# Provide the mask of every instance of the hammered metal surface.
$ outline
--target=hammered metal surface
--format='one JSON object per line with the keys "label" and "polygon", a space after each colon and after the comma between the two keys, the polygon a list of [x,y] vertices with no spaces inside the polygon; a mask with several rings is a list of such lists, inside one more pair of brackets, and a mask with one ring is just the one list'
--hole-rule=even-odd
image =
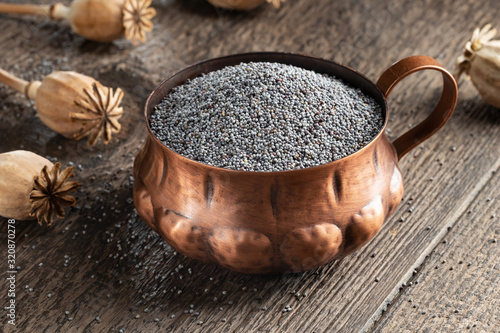
{"label": "hammered metal surface", "polygon": [[311,269],[323,265],[330,261],[338,254],[340,246],[342,242],[342,232],[335,224],[322,223],[311,226],[313,227],[299,228],[294,230],[285,235],[284,240],[279,249],[283,255],[283,261],[294,271],[299,271]]}
{"label": "hammered metal surface", "polygon": [[218,264],[229,269],[243,271],[241,272],[266,273],[272,271],[272,261],[273,253],[272,244],[269,238],[263,234],[251,230],[224,228],[215,228],[212,235],[209,238],[209,243],[214,258]]}

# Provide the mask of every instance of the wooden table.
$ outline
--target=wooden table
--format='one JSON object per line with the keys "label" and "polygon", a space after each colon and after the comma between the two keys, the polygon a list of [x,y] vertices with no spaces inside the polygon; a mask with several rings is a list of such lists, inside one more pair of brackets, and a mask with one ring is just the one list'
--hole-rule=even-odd
{"label": "wooden table", "polygon": [[[39,121],[32,103],[6,86],[0,86],[0,153],[23,148],[75,167],[77,178],[83,185],[77,194],[78,206],[68,211],[67,218],[49,227],[26,221],[16,221],[16,262],[18,269],[16,284],[16,327],[10,326],[2,313],[0,331],[39,332],[449,332],[495,332],[500,326],[499,253],[498,239],[500,214],[500,110],[486,104],[466,79],[459,81],[460,96],[456,111],[444,129],[402,159],[400,163],[406,189],[402,203],[371,242],[353,255],[309,272],[279,276],[253,276],[237,274],[183,257],[175,252],[137,217],[132,201],[132,164],[146,136],[142,113],[143,102],[156,84],[181,68],[201,60],[227,54],[254,51],[282,51],[302,53],[336,61],[360,71],[374,81],[392,63],[407,56],[421,54],[434,57],[450,71],[475,27],[491,22],[499,26],[500,3],[496,0],[415,0],[375,1],[289,0],[278,10],[266,4],[251,12],[234,12],[217,9],[202,0],[166,0],[153,3],[159,15],[154,19],[155,28],[146,43],[135,47],[123,39],[107,45],[90,42],[72,33],[67,26],[37,18],[0,16],[0,67],[28,80],[40,79],[54,70],[73,70],[97,78],[104,84],[125,90],[123,128],[110,144],[88,148],[85,141],[75,142],[52,132]],[[441,76],[425,72],[409,77],[392,92],[389,103],[392,112],[388,132],[393,138],[424,118],[438,100]],[[7,219],[0,218],[3,282],[7,276]],[[7,283],[1,283],[1,305],[7,306]]]}

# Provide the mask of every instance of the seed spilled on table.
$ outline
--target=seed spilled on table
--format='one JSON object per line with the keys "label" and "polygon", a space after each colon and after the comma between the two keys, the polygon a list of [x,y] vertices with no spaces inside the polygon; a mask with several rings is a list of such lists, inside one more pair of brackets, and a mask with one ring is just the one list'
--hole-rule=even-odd
{"label": "seed spilled on table", "polygon": [[304,168],[324,164],[350,155],[367,145],[382,130],[384,119],[381,108],[373,98],[333,77],[289,65],[263,62],[250,62],[228,67],[202,75],[174,88],[156,108],[149,120],[151,130],[164,145],[183,156],[206,164],[229,169],[252,171],[279,171]]}

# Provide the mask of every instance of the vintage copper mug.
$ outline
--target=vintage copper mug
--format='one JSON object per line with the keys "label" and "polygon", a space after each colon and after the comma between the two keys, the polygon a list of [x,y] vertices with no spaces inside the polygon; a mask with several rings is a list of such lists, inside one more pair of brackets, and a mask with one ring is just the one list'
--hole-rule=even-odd
{"label": "vintage copper mug", "polygon": [[[397,163],[399,159],[414,147],[435,133],[450,117],[456,104],[458,90],[454,78],[433,59],[425,56],[413,56],[397,62],[384,72],[376,84],[351,69],[333,62],[302,55],[278,53],[252,53],[223,57],[201,62],[182,70],[160,84],[148,98],[145,108],[146,124],[154,108],[175,86],[199,75],[243,62],[262,61],[284,63],[336,76],[374,98],[382,107],[386,121],[379,134],[365,147],[349,156],[323,165],[296,170],[276,172],[257,172],[230,170],[211,166],[185,158],[167,148],[154,136],[149,127],[147,141],[136,157],[134,168],[134,203],[142,219],[181,254],[207,262],[212,262],[231,270],[247,273],[271,273],[294,272],[315,268],[360,248],[375,236],[384,221],[396,208],[403,196],[402,176]],[[443,74],[443,90],[438,104],[426,119],[391,143],[384,132],[387,124],[388,114],[386,99],[392,88],[401,80],[410,74],[425,69],[437,70]]]}

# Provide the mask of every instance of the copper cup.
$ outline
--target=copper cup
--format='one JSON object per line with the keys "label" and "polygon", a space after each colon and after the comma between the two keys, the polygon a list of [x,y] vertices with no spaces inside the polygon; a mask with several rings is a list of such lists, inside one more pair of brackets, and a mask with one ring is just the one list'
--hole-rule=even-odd
{"label": "copper cup", "polygon": [[[354,70],[330,61],[302,55],[279,53],[251,53],[235,55],[203,61],[182,70],[160,84],[148,98],[145,108],[145,120],[148,125],[147,141],[136,157],[134,167],[134,203],[142,219],[180,253],[192,258],[214,263],[234,271],[261,274],[304,271],[320,266],[360,248],[375,236],[384,221],[396,208],[403,196],[402,176],[397,161],[414,147],[435,133],[449,119],[456,105],[458,91],[454,77],[433,59],[425,56],[413,56],[397,62],[384,72],[376,84]],[[155,107],[173,88],[191,78],[232,65],[250,61],[257,62],[262,61],[288,64],[335,76],[371,96],[381,105],[385,118],[384,126],[376,137],[362,149],[342,159],[322,165],[303,169],[277,172],[257,172],[230,170],[207,165],[183,157],[163,145],[150,130],[148,120]],[[407,75],[425,68],[442,72],[443,90],[438,104],[426,119],[391,143],[385,133],[388,116],[386,99],[392,88]]]}

